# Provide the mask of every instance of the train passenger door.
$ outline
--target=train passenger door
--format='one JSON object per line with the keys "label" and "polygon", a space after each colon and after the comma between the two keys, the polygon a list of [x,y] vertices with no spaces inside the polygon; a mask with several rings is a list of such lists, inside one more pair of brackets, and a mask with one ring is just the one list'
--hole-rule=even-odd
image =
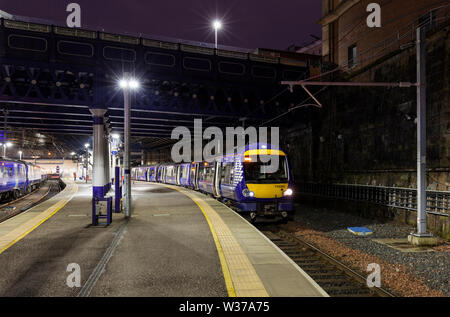
{"label": "train passenger door", "polygon": [[180,181],[182,167],[183,166],[179,165],[175,168],[177,168],[176,179],[176,184],[179,185],[180,185],[181,182]]}
{"label": "train passenger door", "polygon": [[222,172],[221,171],[221,162],[215,162],[215,170],[213,188],[214,195],[215,197],[219,197],[221,196],[220,189],[220,181]]}
{"label": "train passenger door", "polygon": [[199,163],[196,163],[194,168],[195,168],[193,182],[194,182],[194,186],[195,190],[198,190],[199,189],[198,184],[199,167]]}

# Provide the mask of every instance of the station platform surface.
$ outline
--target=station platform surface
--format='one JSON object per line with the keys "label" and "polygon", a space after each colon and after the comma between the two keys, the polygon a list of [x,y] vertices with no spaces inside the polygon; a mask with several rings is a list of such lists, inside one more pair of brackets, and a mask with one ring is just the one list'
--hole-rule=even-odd
{"label": "station platform surface", "polygon": [[[328,296],[317,284],[267,238],[238,214],[214,199],[197,192],[175,186],[140,182],[133,184],[132,217],[126,220],[122,214],[114,214],[112,223],[106,227],[91,226],[91,212],[92,184],[67,182],[66,187],[61,193],[23,213],[0,224],[0,296],[233,296]],[[80,287],[68,287],[67,278],[72,279],[73,264],[79,265],[81,276]]]}

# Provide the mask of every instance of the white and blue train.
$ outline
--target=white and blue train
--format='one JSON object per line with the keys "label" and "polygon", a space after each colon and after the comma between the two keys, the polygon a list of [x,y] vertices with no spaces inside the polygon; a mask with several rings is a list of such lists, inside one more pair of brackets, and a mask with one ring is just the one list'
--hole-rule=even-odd
{"label": "white and blue train", "polygon": [[45,178],[42,174],[40,167],[28,162],[13,160],[2,159],[0,162],[0,200],[11,198],[15,199],[22,195],[30,192],[39,187]]}
{"label": "white and blue train", "polygon": [[[171,163],[148,166],[133,167],[131,177],[135,180],[164,183],[187,187],[211,195],[245,213],[249,213],[252,221],[256,220],[257,216],[273,217],[281,216],[285,221],[293,211],[293,181],[289,166],[287,155],[278,148],[274,148],[269,144],[257,144],[247,146],[237,153],[216,157],[213,162]],[[267,168],[268,160],[267,156],[277,156],[278,162],[278,169],[271,171]]]}

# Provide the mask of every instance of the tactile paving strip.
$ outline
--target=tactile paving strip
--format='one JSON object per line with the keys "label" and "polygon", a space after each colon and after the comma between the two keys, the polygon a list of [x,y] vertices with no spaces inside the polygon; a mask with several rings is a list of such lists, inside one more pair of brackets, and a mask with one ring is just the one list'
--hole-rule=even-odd
{"label": "tactile paving strip", "polygon": [[74,182],[69,182],[64,190],[55,196],[43,203],[44,204],[56,201],[57,202],[41,212],[34,212],[41,205],[38,205],[25,212],[14,217],[0,224],[0,254],[2,253],[17,242],[23,238],[55,214],[71,200],[78,190],[78,186]]}
{"label": "tactile paving strip", "polygon": [[225,223],[220,216],[202,197],[181,188],[169,185],[163,185],[178,191],[184,194],[190,198],[199,206],[208,222],[216,244],[221,262],[225,280],[228,290],[229,296],[248,297],[265,297],[269,296],[262,282],[246,254],[241,247],[229,228]]}

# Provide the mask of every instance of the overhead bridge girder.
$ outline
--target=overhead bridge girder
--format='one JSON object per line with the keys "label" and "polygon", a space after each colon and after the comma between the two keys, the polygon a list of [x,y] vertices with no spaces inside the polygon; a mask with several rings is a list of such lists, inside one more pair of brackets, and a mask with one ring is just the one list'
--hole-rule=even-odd
{"label": "overhead bridge girder", "polygon": [[45,116],[45,112],[56,113],[70,121],[77,115],[89,120],[89,108],[106,108],[112,116],[123,112],[123,95],[117,84],[124,72],[129,72],[139,79],[142,88],[134,94],[132,102],[132,116],[185,121],[194,117],[211,118],[210,123],[220,120],[229,122],[244,117],[254,120],[263,120],[271,118],[284,111],[298,98],[295,94],[285,94],[280,82],[284,80],[302,80],[309,76],[310,55],[303,61],[287,61],[282,59],[257,55],[248,52],[219,50],[213,48],[117,35],[100,32],[21,22],[0,19],[0,104],[8,109],[19,108],[24,112],[17,112],[14,116]]}

